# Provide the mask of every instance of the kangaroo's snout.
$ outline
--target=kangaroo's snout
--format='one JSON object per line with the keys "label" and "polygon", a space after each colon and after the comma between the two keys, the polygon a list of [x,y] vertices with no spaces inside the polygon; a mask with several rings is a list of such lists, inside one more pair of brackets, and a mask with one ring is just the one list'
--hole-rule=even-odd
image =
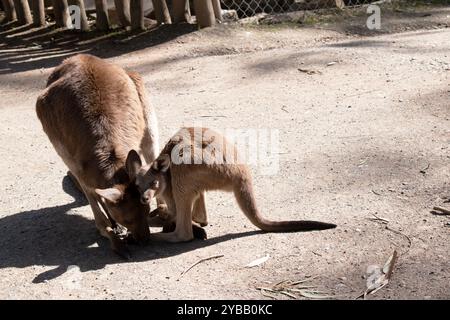
{"label": "kangaroo's snout", "polygon": [[149,205],[154,195],[152,191],[150,190],[146,190],[141,196],[140,200],[142,204],[147,204]]}

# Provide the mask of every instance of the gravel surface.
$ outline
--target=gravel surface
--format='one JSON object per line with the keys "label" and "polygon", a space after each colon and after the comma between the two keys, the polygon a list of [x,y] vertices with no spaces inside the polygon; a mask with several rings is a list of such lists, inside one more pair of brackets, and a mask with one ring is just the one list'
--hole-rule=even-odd
{"label": "gravel surface", "polygon": [[[373,264],[383,264],[396,248],[399,256],[390,284],[369,298],[382,299],[450,299],[449,218],[429,213],[435,205],[450,208],[450,77],[450,31],[439,19],[450,16],[450,9],[441,9],[438,20],[420,26],[421,20],[409,20],[416,31],[395,30],[378,34],[361,35],[330,28],[268,26],[221,27],[213,30],[191,31],[163,41],[149,34],[66,47],[61,44],[66,38],[46,39],[59,45],[43,45],[32,37],[0,30],[0,172],[0,299],[30,298],[159,299],[266,299],[255,287],[268,286],[284,280],[299,280],[318,275],[310,283],[335,298],[355,298],[366,289],[366,268]],[[279,234],[260,233],[241,213],[231,194],[213,192],[206,194],[209,215],[208,240],[179,244],[151,244],[146,247],[131,247],[133,260],[126,262],[117,257],[96,230],[91,210],[65,177],[67,170],[47,139],[35,114],[34,103],[52,69],[62,58],[87,49],[92,53],[142,74],[159,119],[162,143],[181,126],[201,125],[214,128],[269,128],[279,130],[279,171],[274,175],[262,175],[257,167],[253,167],[256,196],[263,214],[273,219],[312,219],[339,224],[337,229],[318,232]],[[196,261],[214,255],[224,255],[197,265],[178,280],[181,273]],[[247,263],[267,255],[270,259],[255,268],[244,268]],[[371,219],[375,216],[389,220],[387,224]],[[290,299],[284,295],[276,295],[281,299]]]}

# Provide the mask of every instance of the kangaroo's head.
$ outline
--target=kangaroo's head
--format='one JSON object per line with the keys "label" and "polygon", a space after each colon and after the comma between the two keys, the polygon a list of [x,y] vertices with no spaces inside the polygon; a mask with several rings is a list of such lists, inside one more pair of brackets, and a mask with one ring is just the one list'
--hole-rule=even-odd
{"label": "kangaroo's head", "polygon": [[136,177],[136,185],[141,195],[141,202],[145,204],[149,204],[154,197],[164,192],[166,189],[169,182],[169,175],[168,170],[170,166],[170,156],[166,154],[162,154],[150,164],[141,168],[138,173]]}
{"label": "kangaroo's head", "polygon": [[149,203],[143,203],[141,200],[141,194],[135,182],[137,174],[142,167],[142,163],[140,157],[136,151],[133,150],[129,152],[126,162],[125,171],[126,178],[122,179],[123,183],[114,185],[113,187],[105,189],[96,189],[95,192],[101,197],[108,212],[114,220],[122,226],[126,227],[136,241],[143,244],[149,240],[150,234],[149,226],[147,221],[147,217],[150,211]]}

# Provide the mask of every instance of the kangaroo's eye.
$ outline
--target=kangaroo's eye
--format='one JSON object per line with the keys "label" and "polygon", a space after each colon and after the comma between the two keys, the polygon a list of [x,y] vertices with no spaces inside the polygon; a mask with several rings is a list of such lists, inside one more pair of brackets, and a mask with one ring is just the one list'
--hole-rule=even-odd
{"label": "kangaroo's eye", "polygon": [[159,186],[159,182],[160,181],[156,180],[152,182],[152,188],[158,188]]}

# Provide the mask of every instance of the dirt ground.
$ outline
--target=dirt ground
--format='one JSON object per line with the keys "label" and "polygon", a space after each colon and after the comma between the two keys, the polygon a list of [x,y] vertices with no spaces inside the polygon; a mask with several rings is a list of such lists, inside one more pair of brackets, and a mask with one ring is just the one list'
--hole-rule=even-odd
{"label": "dirt ground", "polygon": [[[450,8],[432,7],[410,14],[398,12],[382,22],[382,30],[365,34],[363,17],[314,26],[273,25],[267,26],[224,26],[211,30],[198,31],[188,26],[178,28],[169,26],[129,37],[120,33],[107,37],[75,39],[70,33],[60,34],[51,29],[37,30],[26,28],[13,31],[4,26],[0,31],[0,189],[0,299],[74,299],[268,299],[255,287],[270,286],[283,280],[299,280],[316,276],[309,283],[336,299],[354,299],[366,289],[366,268],[373,264],[383,264],[396,248],[399,257],[390,283],[369,299],[450,299],[449,217],[430,214],[434,206],[450,207],[450,28]],[[89,52],[142,74],[159,118],[161,144],[182,125],[201,125],[214,128],[272,128],[280,131],[279,172],[275,175],[262,175],[254,168],[255,191],[262,213],[273,219],[312,219],[336,223],[339,228],[320,232],[277,234],[259,232],[240,212],[231,194],[210,192],[207,196],[209,216],[208,240],[179,244],[151,244],[146,247],[131,247],[133,258],[129,263],[117,257],[97,232],[90,209],[68,181],[65,168],[43,132],[34,110],[35,99],[44,86],[49,72],[64,58],[77,52]],[[200,263],[178,280],[184,270],[200,259],[220,254],[224,257]],[[266,255],[270,258],[263,264],[253,268],[244,268],[249,262]],[[387,224],[372,219],[374,215],[389,220]],[[285,295],[275,295],[280,299],[291,299]]]}

